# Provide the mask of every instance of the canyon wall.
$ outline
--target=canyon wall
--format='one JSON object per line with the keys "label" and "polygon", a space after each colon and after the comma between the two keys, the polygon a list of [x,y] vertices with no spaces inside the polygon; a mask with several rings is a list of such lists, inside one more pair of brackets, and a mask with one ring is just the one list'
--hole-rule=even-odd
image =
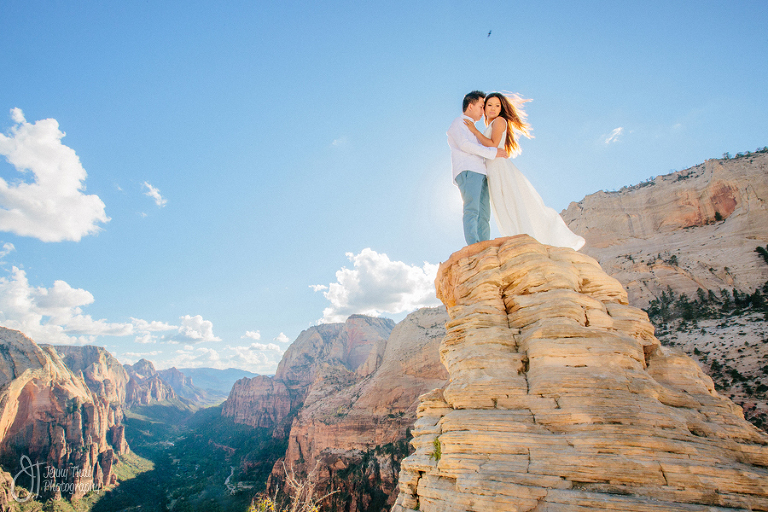
{"label": "canyon wall", "polygon": [[400,461],[408,452],[407,438],[409,428],[414,423],[419,394],[444,385],[448,376],[438,357],[438,346],[445,333],[445,323],[448,319],[445,308],[422,308],[409,315],[395,326],[388,338],[381,338],[371,349],[366,360],[354,372],[336,367],[324,366],[318,370],[302,407],[292,422],[285,458],[276,463],[269,484],[269,489],[284,488],[284,467],[293,469],[297,474],[304,475],[314,472],[319,493],[333,489],[337,491],[325,505],[351,511],[380,510],[393,504],[397,494],[397,479]]}
{"label": "canyon wall", "polygon": [[148,405],[154,401],[163,402],[176,399],[177,396],[173,388],[163,380],[155,369],[153,363],[145,359],[142,359],[133,365],[123,365],[130,378],[126,386],[125,401],[127,405]]}
{"label": "canyon wall", "polygon": [[323,324],[309,328],[301,333],[284,354],[274,377],[262,376],[241,379],[236,382],[222,408],[222,416],[233,418],[235,422],[258,427],[273,428],[288,418],[290,411],[296,411],[303,404],[315,380],[323,380],[327,374],[334,374],[342,380],[336,383],[341,386],[349,384],[347,376],[354,375],[358,367],[363,364],[374,346],[388,337],[395,324],[391,319],[369,317],[361,315],[351,315],[345,323]]}
{"label": "canyon wall", "polygon": [[719,291],[724,288],[751,292],[768,281],[768,267],[755,251],[755,247],[768,245],[768,152],[727,160],[709,160],[702,164],[614,192],[596,192],[569,206],[561,215],[572,230],[585,238],[587,242],[582,252],[595,258],[607,273],[620,281],[627,288],[630,304],[643,308],[669,286],[677,292],[693,297],[698,289]]}
{"label": "canyon wall", "polygon": [[440,357],[450,375],[450,384],[422,396],[413,430],[415,453],[403,461],[399,479],[400,493],[393,511],[453,512],[501,510],[508,511],[665,511],[768,510],[768,436],[743,419],[741,408],[719,395],[697,364],[681,352],[660,345],[644,312],[628,305],[627,293],[618,281],[608,276],[592,257],[567,249],[544,246],[525,235],[475,244],[454,254],[439,269],[435,287],[451,318],[440,346]]}
{"label": "canyon wall", "polygon": [[113,404],[123,405],[126,400],[126,387],[130,378],[122,364],[104,348],[90,345],[82,346],[41,345],[41,347],[49,347],[59,355],[66,366],[76,375],[81,373],[88,387],[98,396],[105,397]]}
{"label": "canyon wall", "polygon": [[[89,354],[95,358],[90,363],[82,359],[85,371],[72,372],[52,346],[39,346],[20,332],[0,327],[0,454],[6,468],[19,464],[21,456],[27,456],[32,461],[56,470],[58,475],[46,481],[66,489],[63,493],[77,499],[96,487],[116,483],[112,468],[116,461],[116,455],[125,452],[128,448],[123,434],[121,406],[117,398],[121,392],[111,379],[120,373],[119,369],[111,366],[104,354],[98,351]],[[95,393],[89,386],[105,391],[104,395]],[[49,497],[55,491],[48,491]]]}

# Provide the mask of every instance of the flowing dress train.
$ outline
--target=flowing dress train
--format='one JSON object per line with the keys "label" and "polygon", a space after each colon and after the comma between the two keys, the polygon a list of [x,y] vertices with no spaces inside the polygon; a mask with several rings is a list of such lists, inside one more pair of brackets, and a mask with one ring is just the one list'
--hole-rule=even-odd
{"label": "flowing dress train", "polygon": [[[585,244],[584,238],[573,233],[554,209],[546,206],[540,196],[526,177],[516,168],[511,159],[498,158],[486,161],[487,178],[493,215],[502,236],[511,236],[521,234],[528,234],[543,244],[562,247],[568,247],[578,250]],[[503,148],[506,135],[504,132],[499,147]],[[484,135],[490,138],[491,128],[490,124]]]}

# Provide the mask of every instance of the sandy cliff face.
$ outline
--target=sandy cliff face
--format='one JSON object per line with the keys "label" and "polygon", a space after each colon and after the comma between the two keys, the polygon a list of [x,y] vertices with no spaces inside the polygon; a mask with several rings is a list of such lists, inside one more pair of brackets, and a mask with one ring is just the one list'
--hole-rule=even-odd
{"label": "sandy cliff face", "polygon": [[[425,308],[411,314],[395,326],[388,338],[381,338],[370,351],[367,359],[355,372],[337,367],[323,367],[318,370],[303,406],[292,423],[286,457],[275,465],[270,486],[282,484],[283,462],[301,474],[317,469],[319,487],[344,491],[334,499],[347,510],[366,510],[375,498],[392,505],[397,494],[396,481],[402,453],[394,453],[393,449],[368,452],[379,447],[405,441],[407,429],[413,424],[419,395],[445,383],[448,375],[438,356],[438,346],[445,332],[444,325],[448,318],[444,308]],[[360,471],[362,479],[349,477],[354,467]]]}
{"label": "sandy cliff face", "polygon": [[96,395],[104,397],[114,404],[124,404],[126,394],[126,386],[130,378],[122,364],[103,347],[91,346],[60,346],[50,346],[57,353],[68,368],[76,375],[81,372],[87,385]]}
{"label": "sandy cliff face", "polygon": [[274,427],[287,417],[291,409],[291,398],[287,387],[282,382],[270,376],[259,376],[252,378],[244,378],[237,381],[234,385],[227,400],[224,404],[222,410],[222,416],[231,418],[237,423],[266,428]]}
{"label": "sandy cliff face", "polygon": [[608,274],[618,279],[627,289],[630,303],[642,308],[669,286],[678,292],[693,296],[698,288],[705,290],[736,289],[750,292],[768,281],[768,267],[753,250],[759,245],[765,246],[768,242],[768,154],[763,153],[731,160],[709,160],[703,164],[615,192],[598,192],[570,205],[563,213],[564,220],[577,233],[585,237],[587,243],[582,252],[595,257]]}
{"label": "sandy cliff face", "polygon": [[121,415],[118,404],[110,404],[109,397],[98,395],[91,390],[80,372],[76,375],[66,366],[52,346],[40,347],[20,332],[0,327],[0,453],[5,460],[18,461],[23,454],[32,460],[58,470],[60,476],[51,480],[71,491],[62,493],[77,498],[87,493],[91,488],[114,483],[112,467],[116,461],[115,453],[127,450],[120,423]]}
{"label": "sandy cliff face", "polygon": [[166,401],[178,398],[172,387],[163,380],[155,369],[153,363],[144,358],[133,365],[123,365],[130,378],[126,388],[126,404],[132,404],[147,405],[154,401]]}
{"label": "sandy cliff face", "polygon": [[439,268],[436,290],[451,316],[439,353],[451,377],[447,387],[422,395],[414,431],[415,454],[403,462],[399,478],[400,494],[393,511],[483,511],[584,510],[659,511],[768,510],[768,437],[744,419],[741,409],[716,393],[711,379],[684,353],[660,346],[645,313],[627,305],[627,294],[619,282],[605,274],[594,259],[571,250],[544,246],[525,235],[476,244],[457,252]]}
{"label": "sandy cliff face", "polygon": [[395,323],[388,319],[353,315],[344,324],[323,324],[303,331],[284,354],[274,377],[258,376],[251,379],[245,378],[237,381],[222,409],[222,416],[234,418],[236,422],[260,427],[274,427],[287,418],[290,411],[295,410],[307,400],[315,400],[325,387],[312,385],[317,381],[328,382],[325,375],[354,375],[355,370],[364,363],[371,350],[379,341],[387,339]]}

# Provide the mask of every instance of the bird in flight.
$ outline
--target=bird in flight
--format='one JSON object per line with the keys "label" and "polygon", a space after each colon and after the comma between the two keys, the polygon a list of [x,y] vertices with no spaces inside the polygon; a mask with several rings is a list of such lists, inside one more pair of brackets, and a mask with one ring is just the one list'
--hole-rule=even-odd
{"label": "bird in flight", "polygon": [[492,30],[489,30],[487,38],[488,37],[489,37],[491,36]]}

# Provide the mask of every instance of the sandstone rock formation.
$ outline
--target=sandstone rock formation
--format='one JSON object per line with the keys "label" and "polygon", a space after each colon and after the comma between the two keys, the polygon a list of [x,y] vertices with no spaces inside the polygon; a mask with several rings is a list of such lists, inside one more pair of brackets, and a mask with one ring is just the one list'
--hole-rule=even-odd
{"label": "sandstone rock formation", "polygon": [[353,315],[344,323],[318,325],[303,331],[283,355],[274,377],[258,376],[251,379],[243,378],[236,382],[222,409],[222,416],[234,418],[236,422],[254,426],[271,428],[277,425],[303,404],[313,382],[325,372],[353,373],[366,359],[373,346],[382,339],[387,339],[395,323],[388,319],[367,317],[362,315]]}
{"label": "sandstone rock formation", "polygon": [[163,380],[155,369],[153,363],[145,359],[142,359],[133,365],[123,365],[130,378],[126,388],[126,404],[148,405],[153,401],[166,401],[178,398],[172,387]]}
{"label": "sandstone rock formation", "polygon": [[291,411],[291,397],[284,383],[270,376],[258,376],[253,378],[244,378],[237,381],[234,385],[227,400],[223,403],[222,416],[232,418],[235,422],[261,428],[271,428],[277,426]]}
{"label": "sandstone rock formation", "polygon": [[126,386],[131,379],[122,364],[110,353],[105,348],[90,345],[82,346],[41,345],[41,347],[49,347],[57,353],[68,368],[76,375],[82,373],[84,379],[89,388],[98,396],[105,397],[113,404],[124,404],[126,396]]}
{"label": "sandstone rock formation", "polygon": [[436,282],[437,295],[446,305],[451,318],[439,352],[451,378],[447,387],[423,395],[413,431],[416,452],[403,462],[399,480],[400,494],[393,511],[589,511],[593,510],[658,511],[768,510],[768,436],[744,420],[741,409],[715,392],[711,380],[684,353],[660,345],[644,312],[627,305],[627,294],[619,282],[605,274],[593,258],[567,249],[544,246],[525,235],[479,243],[461,250],[440,266]]}
{"label": "sandstone rock formation", "polygon": [[698,288],[705,290],[735,289],[751,292],[768,281],[768,267],[754,251],[756,247],[768,245],[768,153],[761,153],[732,160],[709,160],[702,164],[615,192],[597,192],[568,207],[562,214],[570,228],[588,241],[582,252],[596,258],[606,272],[620,281],[627,288],[630,304],[643,308],[669,286],[678,293],[694,296]]}
{"label": "sandstone rock formation", "polygon": [[116,462],[115,451],[128,450],[119,423],[122,417],[119,404],[111,404],[108,397],[97,395],[88,386],[82,372],[75,374],[66,366],[52,346],[40,347],[20,332],[0,327],[0,455],[4,460],[19,461],[22,455],[57,471],[57,475],[47,479],[50,485],[62,485],[64,495],[79,498],[92,489],[114,483],[116,478],[111,469]]}
{"label": "sandstone rock formation", "polygon": [[424,308],[411,314],[395,326],[388,338],[381,338],[371,349],[367,359],[354,372],[338,367],[323,366],[318,372],[305,401],[292,423],[285,458],[275,465],[269,486],[283,488],[283,464],[303,475],[316,470],[318,488],[343,491],[331,498],[342,509],[353,511],[371,510],[369,504],[377,498],[391,507],[397,494],[397,475],[400,460],[407,453],[398,453],[394,446],[400,442],[405,449],[406,430],[414,423],[419,394],[445,384],[448,375],[438,357],[439,343],[445,333],[444,325],[448,318],[445,308]]}

